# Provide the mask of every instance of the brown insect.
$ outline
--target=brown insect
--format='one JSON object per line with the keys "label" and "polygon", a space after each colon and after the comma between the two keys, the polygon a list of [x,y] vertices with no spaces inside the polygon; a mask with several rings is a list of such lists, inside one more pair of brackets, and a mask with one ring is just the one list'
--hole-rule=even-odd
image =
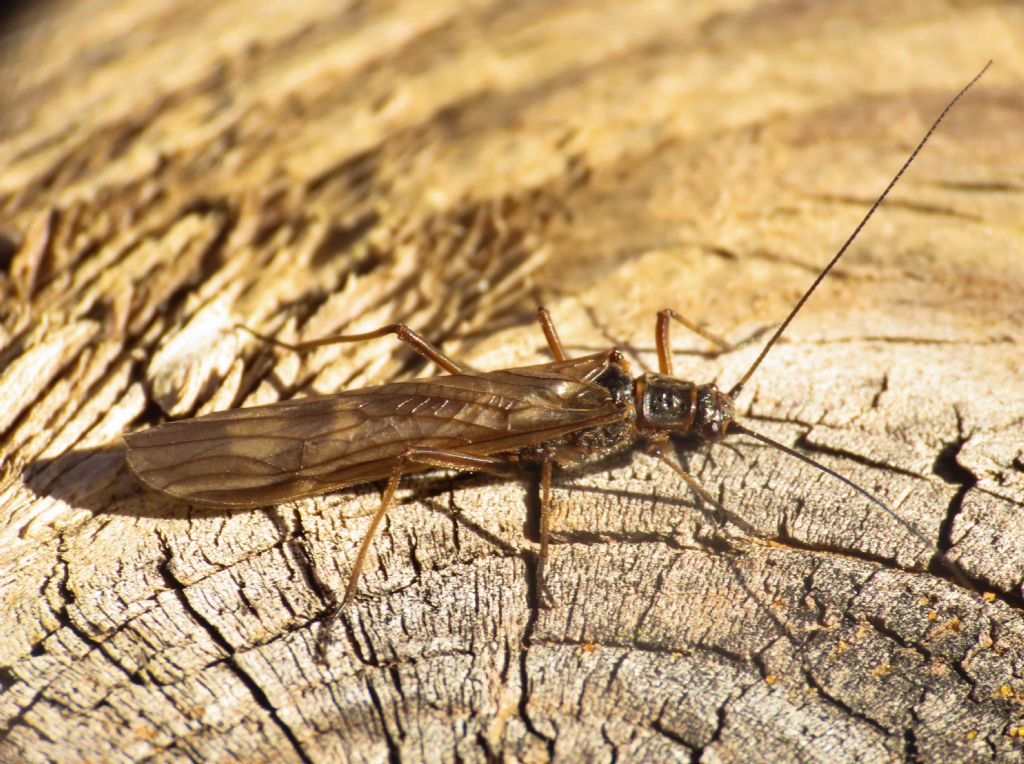
{"label": "brown insect", "polygon": [[715,443],[728,434],[743,434],[770,445],[833,476],[877,505],[926,546],[932,544],[882,501],[825,466],[734,421],[734,400],[813,292],[846,251],[954,105],[986,71],[991,62],[952,99],[840,249],[813,282],[737,383],[726,393],[712,383],[701,385],[674,377],[670,339],[672,319],[726,350],[728,345],[670,309],[657,313],[656,340],[659,371],[634,378],[624,355],[614,349],[570,360],[547,310],[539,308],[537,316],[554,361],[545,364],[488,372],[466,369],[404,324],[389,325],[374,331],[289,345],[258,334],[261,339],[300,352],[332,343],[360,341],[392,334],[448,374],[219,413],[165,424],[125,436],[130,468],[147,487],[187,502],[211,507],[256,508],[386,478],[382,501],[363,538],[341,604],[350,601],[374,534],[389,508],[402,476],[435,468],[508,474],[524,463],[541,465],[540,536],[537,577],[540,592],[545,593],[543,571],[548,552],[550,492],[553,466],[572,467],[604,458],[639,444],[674,470],[699,497],[720,510],[726,510],[661,449],[666,442],[678,438]]}

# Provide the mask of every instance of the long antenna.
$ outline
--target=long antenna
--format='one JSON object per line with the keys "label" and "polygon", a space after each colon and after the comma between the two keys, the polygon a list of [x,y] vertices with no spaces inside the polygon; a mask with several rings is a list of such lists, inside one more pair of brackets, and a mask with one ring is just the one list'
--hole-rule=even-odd
{"label": "long antenna", "polygon": [[746,383],[784,332],[795,316],[834,266],[845,253],[875,212],[909,167],[948,113],[966,92],[982,77],[992,64],[991,59],[974,78],[952,99],[932,124],[928,131],[848,238],[828,264],[819,274],[766,344],[757,358],[737,383],[729,391],[729,396],[735,399],[740,393]]}
{"label": "long antenna", "polygon": [[891,508],[881,500],[849,479],[802,453],[733,421],[728,426],[729,433],[737,433],[749,436],[789,455],[840,481],[874,503],[924,546],[938,556],[963,587],[974,590],[975,586],[969,582],[959,566],[949,558],[909,522],[901,517]]}

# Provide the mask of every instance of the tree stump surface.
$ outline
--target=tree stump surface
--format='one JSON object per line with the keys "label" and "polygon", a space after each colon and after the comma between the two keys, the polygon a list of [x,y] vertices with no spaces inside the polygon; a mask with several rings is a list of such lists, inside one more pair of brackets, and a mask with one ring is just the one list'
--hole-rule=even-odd
{"label": "tree stump surface", "polygon": [[[49,3],[6,24],[0,115],[0,761],[47,761],[1019,761],[1024,744],[1024,130],[1024,7],[1008,3],[567,2],[139,3]],[[685,466],[734,518],[719,518],[654,458],[634,453],[580,474],[556,473],[548,582],[555,606],[540,608],[534,580],[538,480],[440,474],[405,483],[375,542],[354,603],[332,629],[327,666],[315,662],[314,643],[382,493],[379,483],[250,512],[220,512],[180,504],[141,488],[126,469],[121,434],[170,419],[436,373],[392,337],[298,355],[257,342],[236,324],[293,341],[405,322],[477,368],[502,368],[547,360],[533,309],[543,300],[574,355],[620,346],[638,370],[654,366],[653,314],[669,305],[739,346],[716,356],[702,338],[675,332],[676,373],[729,387],[869,206],[946,102],[991,57],[996,66],[961,103],[738,399],[738,418],[877,493],[929,542],[927,546],[840,482],[748,439],[679,452]],[[938,561],[936,548],[963,567],[968,587]]]}

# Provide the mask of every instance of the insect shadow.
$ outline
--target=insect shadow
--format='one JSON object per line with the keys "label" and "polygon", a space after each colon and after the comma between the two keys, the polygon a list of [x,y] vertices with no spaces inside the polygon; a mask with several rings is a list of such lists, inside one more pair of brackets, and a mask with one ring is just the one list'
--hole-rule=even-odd
{"label": "insect shadow", "polygon": [[553,360],[545,364],[482,372],[459,363],[405,324],[393,324],[371,331],[292,344],[246,329],[258,339],[295,352],[305,352],[328,344],[363,341],[393,335],[446,373],[442,375],[222,412],[168,423],[125,435],[128,465],[140,481],[154,491],[190,504],[223,509],[253,509],[376,481],[385,481],[382,499],[361,542],[340,603],[321,629],[320,652],[336,614],[352,599],[374,535],[394,501],[397,488],[405,475],[438,469],[515,476],[528,464],[540,467],[538,541],[534,580],[541,598],[548,601],[544,572],[549,552],[552,477],[554,469],[578,469],[639,448],[671,469],[701,500],[746,530],[751,527],[717,500],[672,455],[676,443],[716,445],[728,435],[740,435],[780,451],[833,478],[877,507],[919,542],[963,585],[971,586],[965,574],[912,525],[879,498],[832,469],[736,420],[735,401],[800,310],[848,249],[956,103],[989,68],[991,61],[951,100],[844,243],[810,285],[738,381],[725,391],[713,383],[700,384],[674,376],[671,328],[679,324],[725,352],[733,347],[671,308],[657,313],[654,338],[659,370],[634,376],[626,356],[617,347],[570,359],[547,309],[539,308],[536,317]]}

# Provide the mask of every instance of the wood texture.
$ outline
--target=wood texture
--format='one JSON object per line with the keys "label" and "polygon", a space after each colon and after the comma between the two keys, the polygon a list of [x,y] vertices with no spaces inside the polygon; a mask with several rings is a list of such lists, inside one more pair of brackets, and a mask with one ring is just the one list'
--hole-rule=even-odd
{"label": "wood texture", "polygon": [[[1004,2],[621,2],[161,3],[50,2],[6,25],[0,107],[0,760],[7,761],[1014,761],[1024,747],[1024,227],[1024,8]],[[737,342],[777,322],[861,215],[950,96],[991,57],[996,67],[960,106],[738,401],[748,424],[800,448],[884,498],[967,571],[984,596],[955,582],[919,543],[844,487],[785,456],[748,443],[684,456],[705,487],[758,531],[756,536],[710,515],[658,462],[639,454],[584,475],[557,475],[549,584],[557,606],[540,609],[532,583],[537,481],[436,477],[407,484],[373,548],[356,605],[335,628],[328,667],[312,660],[317,630],[344,578],[382,488],[376,485],[241,514],[189,508],[143,490],[127,473],[119,435],[171,418],[429,373],[412,353],[387,339],[299,356],[265,347],[233,328],[237,322],[292,340],[404,321],[479,369],[545,360],[532,309],[543,299],[574,354],[620,345],[638,365],[653,364],[653,312],[668,305]],[[756,341],[714,358],[702,340],[678,334],[676,368],[690,378],[731,384],[756,354]]]}

